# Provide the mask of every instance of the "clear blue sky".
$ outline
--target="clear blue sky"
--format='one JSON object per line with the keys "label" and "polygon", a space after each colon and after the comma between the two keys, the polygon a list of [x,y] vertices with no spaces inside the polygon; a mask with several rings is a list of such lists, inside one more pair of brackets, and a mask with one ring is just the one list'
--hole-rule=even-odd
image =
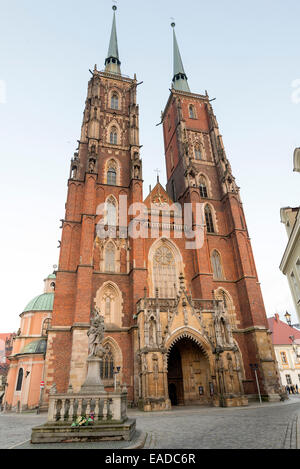
{"label": "clear blue sky", "polygon": [[[140,105],[140,131],[145,181],[144,189],[147,196],[149,184],[155,183],[154,168],[161,168],[161,182],[166,183],[162,131],[157,125],[168,97],[172,76],[172,44],[171,17],[175,17],[177,38],[191,90],[200,94],[207,90],[211,98],[217,98],[213,104],[233,172],[239,184],[268,317],[278,311],[282,316],[287,308],[297,319],[286,279],[278,269],[287,241],[284,227],[280,222],[280,207],[299,205],[299,174],[292,173],[292,156],[294,148],[300,145],[300,104],[292,101],[292,81],[300,79],[299,36],[300,1],[296,0],[213,0],[205,2],[171,0],[144,2],[133,0],[118,0],[117,27],[122,72],[144,82],[138,89],[138,101]],[[79,137],[89,72],[96,62],[102,70],[107,52],[112,19],[111,1],[107,0],[53,0],[49,2],[38,0],[16,0],[9,2],[1,0],[0,37],[0,95],[1,213],[1,333],[19,328],[19,315],[29,300],[43,291],[42,279],[53,270],[52,265],[58,263],[58,241],[61,235],[60,220],[64,215],[70,161]],[[3,100],[3,86],[7,97]]]}

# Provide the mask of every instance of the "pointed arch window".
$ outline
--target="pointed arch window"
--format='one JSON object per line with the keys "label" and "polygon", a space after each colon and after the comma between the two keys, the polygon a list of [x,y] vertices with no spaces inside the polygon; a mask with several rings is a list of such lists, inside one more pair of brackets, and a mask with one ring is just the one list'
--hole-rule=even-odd
{"label": "pointed arch window", "polygon": [[295,277],[294,273],[292,271],[291,276],[291,278],[293,286],[294,293],[296,297],[296,298],[297,303],[300,299],[300,291],[299,286]]}
{"label": "pointed arch window", "polygon": [[111,109],[113,109],[118,110],[119,108],[119,97],[117,93],[115,92],[113,92],[111,96]]}
{"label": "pointed arch window", "polygon": [[106,346],[106,351],[103,356],[102,360],[100,364],[100,373],[101,379],[106,380],[112,380],[114,376],[114,359],[113,354],[110,348],[111,347]]}
{"label": "pointed arch window", "polygon": [[159,297],[164,298],[172,298],[176,296],[176,285],[177,281],[175,260],[173,255],[170,249],[166,246],[160,246],[155,252],[153,262],[154,290],[158,289]]}
{"label": "pointed arch window", "polygon": [[106,206],[107,225],[112,226],[117,226],[117,204],[115,199],[112,196],[107,199]]}
{"label": "pointed arch window", "polygon": [[51,318],[46,318],[43,323],[42,328],[42,336],[45,337],[48,335],[48,331],[51,325]]}
{"label": "pointed arch window", "polygon": [[194,152],[196,161],[197,160],[202,160],[202,154],[199,146],[195,147]]}
{"label": "pointed arch window", "polygon": [[111,167],[110,167],[107,172],[107,184],[110,185],[116,185],[117,175],[115,168]]}
{"label": "pointed arch window", "polygon": [[19,370],[17,382],[16,389],[16,391],[21,391],[22,387],[23,377],[23,368],[20,368]]}
{"label": "pointed arch window", "polygon": [[196,118],[195,109],[193,105],[189,105],[189,116],[191,119],[195,119]]}
{"label": "pointed arch window", "polygon": [[215,231],[211,209],[208,205],[206,205],[205,210],[205,216],[207,231],[209,233],[215,233]]}
{"label": "pointed arch window", "polygon": [[207,184],[206,180],[202,175],[199,182],[200,196],[203,198],[208,198]]}
{"label": "pointed arch window", "polygon": [[105,300],[105,316],[109,318],[111,317],[111,299],[108,295]]}
{"label": "pointed arch window", "polygon": [[218,288],[215,294],[215,298],[222,301],[227,314],[228,314],[228,318],[230,323],[232,327],[236,327],[236,320],[235,307],[232,299],[230,295],[224,289],[220,288]]}
{"label": "pointed arch window", "polygon": [[110,242],[110,243],[107,244],[105,251],[105,271],[108,272],[115,272],[115,248],[114,244]]}
{"label": "pointed arch window", "polygon": [[116,145],[118,144],[118,132],[116,127],[114,125],[111,129],[110,134],[110,143]]}
{"label": "pointed arch window", "polygon": [[211,260],[212,264],[213,273],[213,277],[218,280],[223,279],[223,272],[222,267],[220,253],[219,255],[218,251],[214,250],[212,254]]}

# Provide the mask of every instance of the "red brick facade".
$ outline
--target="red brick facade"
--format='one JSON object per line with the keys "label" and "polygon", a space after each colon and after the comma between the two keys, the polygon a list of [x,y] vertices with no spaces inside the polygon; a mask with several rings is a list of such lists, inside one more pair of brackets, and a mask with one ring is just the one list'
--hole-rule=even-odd
{"label": "red brick facade", "polygon": [[[46,394],[55,382],[59,392],[65,392],[70,384],[78,390],[85,379],[87,351],[87,334],[91,312],[97,305],[105,316],[107,344],[112,348],[115,363],[121,366],[120,380],[128,386],[129,400],[137,404],[142,401],[145,410],[159,408],[161,401],[168,408],[168,371],[167,359],[176,340],[181,340],[180,331],[197,342],[210,361],[209,380],[215,383],[216,405],[239,405],[243,401],[233,399],[244,394],[256,394],[256,386],[248,364],[258,362],[262,393],[267,396],[278,395],[278,377],[261,293],[239,192],[234,180],[208,96],[172,90],[163,115],[163,122],[167,175],[167,192],[158,184],[144,202],[147,208],[153,203],[159,212],[158,239],[122,237],[122,226],[116,226],[116,238],[104,240],[97,235],[97,224],[101,219],[98,207],[109,199],[116,201],[116,210],[120,210],[120,196],[127,196],[127,208],[133,203],[143,203],[142,163],[140,157],[138,111],[136,100],[137,80],[95,70],[89,83],[79,148],[72,159],[65,218],[62,223],[62,235],[51,330],[49,334],[46,362]],[[176,238],[174,228],[167,238],[162,234],[161,210],[176,201],[180,203],[196,203],[209,204],[213,228],[211,234],[204,228],[204,245],[199,249],[186,249],[186,238]],[[168,256],[176,274],[175,289],[179,299],[166,305],[159,295],[156,274],[160,279],[163,271],[155,263],[160,254]],[[208,331],[209,327],[218,332],[216,307],[223,305],[218,314],[223,317],[231,337],[223,347],[214,342]],[[201,315],[201,308],[196,306],[198,300],[215,301],[214,306],[207,310],[207,328],[202,329],[192,324],[192,315]],[[212,255],[215,250],[220,261],[221,274],[217,279],[213,272]],[[153,228],[154,218],[147,210],[141,209],[140,217]],[[190,375],[192,391],[201,382],[200,372],[195,371]],[[182,311],[184,323],[172,329],[176,313],[179,318]],[[200,182],[206,181],[206,193],[200,192]],[[109,266],[109,248],[112,252],[113,268]],[[189,105],[193,105],[194,117],[189,118]],[[151,342],[151,327],[155,327],[155,340]],[[154,316],[151,316],[155,297],[157,302]],[[131,213],[126,221],[130,221],[139,214]],[[117,97],[118,105],[112,103],[112,94]],[[186,310],[185,294],[190,312]],[[112,383],[108,379],[106,385],[111,388]],[[166,281],[164,288],[172,288]],[[164,314],[168,314],[168,320],[162,319]],[[233,369],[230,363],[236,359]],[[205,392],[209,400],[208,386]],[[190,400],[195,399],[190,391]],[[163,246],[165,251],[158,251]]]}

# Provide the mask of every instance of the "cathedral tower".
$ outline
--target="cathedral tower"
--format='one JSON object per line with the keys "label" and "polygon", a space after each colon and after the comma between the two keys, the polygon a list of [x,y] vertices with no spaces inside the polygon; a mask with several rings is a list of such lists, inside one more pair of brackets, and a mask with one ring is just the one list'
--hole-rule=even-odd
{"label": "cathedral tower", "polygon": [[193,297],[222,299],[229,314],[234,339],[242,354],[244,363],[244,387],[246,394],[255,394],[256,390],[250,363],[257,363],[259,367],[259,375],[263,394],[276,398],[278,379],[274,353],[268,329],[268,325],[248,232],[239,190],[224,148],[223,142],[209,96],[191,92],[181,58],[175,33],[175,24],[172,22],[174,49],[174,68],[171,93],[162,116],[167,177],[167,191],[170,197],[181,204],[190,203],[203,203],[205,227],[204,246],[195,252],[191,283]]}
{"label": "cathedral tower", "polygon": [[[114,384],[114,368],[121,367],[117,380],[128,384],[129,399],[132,399],[133,389],[132,335],[135,331],[133,323],[133,300],[137,301],[143,294],[145,275],[142,240],[129,240],[126,235],[127,207],[134,202],[142,202],[142,167],[139,142],[139,110],[136,100],[137,80],[121,74],[116,27],[116,19],[114,6],[112,30],[104,71],[98,71],[96,65],[89,82],[83,117],[80,141],[71,162],[65,218],[62,222],[62,234],[52,324],[49,334],[46,362],[46,392],[55,384],[60,392],[65,392],[70,385],[77,392],[85,379],[88,344],[87,332],[89,327],[91,311],[98,308],[105,317],[107,340],[104,344],[107,350],[101,373],[105,386],[111,388]],[[123,223],[119,224],[120,200],[125,204]]]}

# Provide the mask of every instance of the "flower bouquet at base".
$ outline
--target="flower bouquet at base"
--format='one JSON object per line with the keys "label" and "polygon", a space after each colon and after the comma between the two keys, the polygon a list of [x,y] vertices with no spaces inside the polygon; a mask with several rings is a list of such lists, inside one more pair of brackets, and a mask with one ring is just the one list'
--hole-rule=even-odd
{"label": "flower bouquet at base", "polygon": [[94,422],[94,415],[95,414],[91,413],[89,418],[83,417],[81,416],[76,419],[72,424],[71,427],[78,427],[92,425]]}

